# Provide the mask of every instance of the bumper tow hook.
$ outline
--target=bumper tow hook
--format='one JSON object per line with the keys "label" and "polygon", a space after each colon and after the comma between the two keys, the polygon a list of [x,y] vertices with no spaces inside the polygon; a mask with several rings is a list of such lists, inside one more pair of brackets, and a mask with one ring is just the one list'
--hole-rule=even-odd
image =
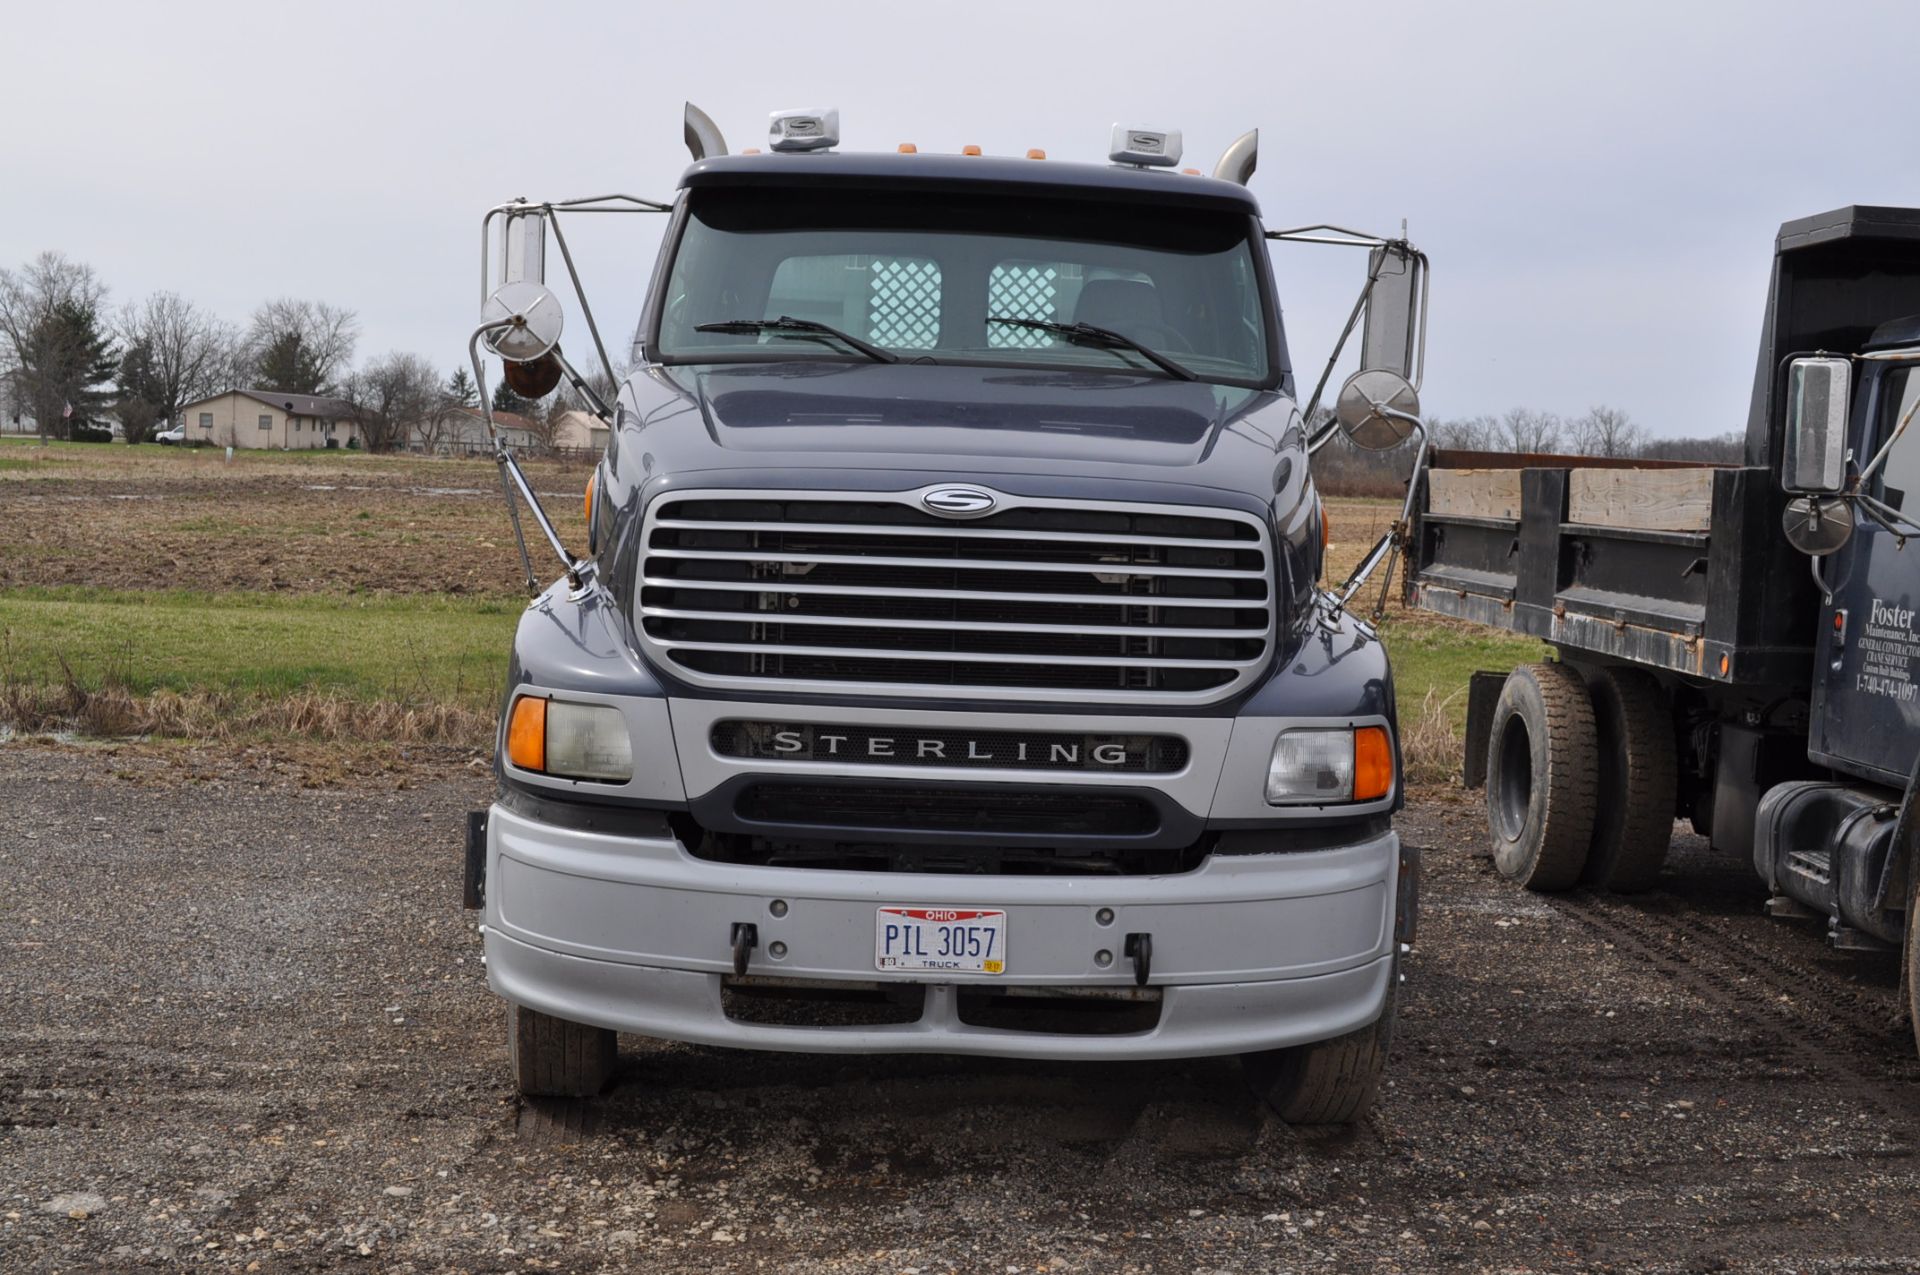
{"label": "bumper tow hook", "polygon": [[751,951],[757,946],[757,926],[752,923],[734,922],[731,927],[730,936],[733,969],[736,977],[744,977],[747,969]]}
{"label": "bumper tow hook", "polygon": [[1145,986],[1150,978],[1152,955],[1152,939],[1150,933],[1128,933],[1125,939],[1124,954],[1133,961],[1136,986]]}

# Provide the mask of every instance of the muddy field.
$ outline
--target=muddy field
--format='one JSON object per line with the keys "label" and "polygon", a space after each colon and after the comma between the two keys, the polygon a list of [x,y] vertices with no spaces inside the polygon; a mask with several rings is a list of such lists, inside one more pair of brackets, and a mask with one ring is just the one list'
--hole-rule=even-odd
{"label": "muddy field", "polygon": [[506,1082],[500,1005],[484,988],[473,918],[458,908],[459,821],[490,784],[463,756],[398,759],[376,775],[315,777],[300,758],[170,748],[0,745],[0,1270],[240,1269],[1065,1272],[1908,1270],[1920,1268],[1920,1177],[1914,1158],[1920,1084],[1889,964],[1829,955],[1812,932],[1763,918],[1748,870],[1684,839],[1660,891],[1630,901],[1526,896],[1492,875],[1472,799],[1443,790],[1423,794],[1401,823],[1429,863],[1422,932],[1409,969],[1389,1088],[1373,1119],[1353,1133],[1294,1132],[1254,1107],[1230,1062],[1077,1067],[936,1057],[862,1060],[731,1053],[623,1039],[623,1071],[603,1100],[536,1110],[519,1105]]}
{"label": "muddy field", "polygon": [[[521,570],[493,464],[487,461],[311,453],[241,453],[229,464],[214,450],[159,452],[110,446],[47,451],[14,443],[0,450],[0,587],[82,585],[98,588],[305,593],[524,595]],[[566,543],[584,550],[583,490],[591,467],[577,461],[528,461],[529,474]],[[1335,500],[1333,509],[1335,575],[1343,574],[1385,529],[1394,509],[1390,502]],[[543,545],[530,538],[536,571],[544,582],[553,575]]]}
{"label": "muddy field", "polygon": [[[82,585],[96,588],[397,594],[426,593],[523,595],[522,576],[495,469],[491,462],[312,454],[241,453],[231,465],[210,449],[156,454],[113,447],[35,455],[35,448],[14,445],[0,451],[0,587]],[[582,497],[590,468],[578,462],[531,462],[530,473],[563,537],[584,549]],[[534,562],[544,581],[550,556]]]}

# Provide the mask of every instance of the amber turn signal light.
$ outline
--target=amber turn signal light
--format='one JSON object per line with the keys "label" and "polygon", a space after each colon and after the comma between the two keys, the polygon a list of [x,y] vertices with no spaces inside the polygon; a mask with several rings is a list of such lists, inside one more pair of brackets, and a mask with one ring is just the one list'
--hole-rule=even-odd
{"label": "amber turn signal light", "polygon": [[543,772],[546,768],[546,722],[548,701],[542,697],[522,696],[514,702],[509,719],[507,746],[508,758],[514,766],[526,771]]}
{"label": "amber turn signal light", "polygon": [[1394,777],[1393,749],[1387,730],[1380,726],[1368,726],[1355,729],[1353,738],[1354,756],[1353,801],[1377,800],[1387,796],[1393,791]]}

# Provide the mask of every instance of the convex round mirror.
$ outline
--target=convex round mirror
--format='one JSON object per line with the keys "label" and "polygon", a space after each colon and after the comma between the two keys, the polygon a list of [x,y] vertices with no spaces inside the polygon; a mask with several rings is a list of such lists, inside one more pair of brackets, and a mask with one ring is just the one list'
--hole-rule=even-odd
{"label": "convex round mirror", "polygon": [[1815,557],[1828,556],[1848,544],[1854,530],[1854,516],[1850,504],[1846,500],[1803,496],[1789,502],[1783,517],[1784,532],[1791,546],[1803,554]]}
{"label": "convex round mirror", "polygon": [[1419,412],[1418,394],[1406,378],[1397,372],[1381,369],[1364,369],[1352,375],[1341,387],[1335,405],[1335,416],[1341,429],[1356,446],[1369,450],[1387,450],[1397,446],[1412,434]]}
{"label": "convex round mirror", "polygon": [[542,284],[529,280],[504,283],[488,299],[483,309],[483,323],[507,325],[489,331],[484,339],[489,349],[509,363],[525,363],[540,359],[551,351],[558,342],[563,328],[563,309],[557,297]]}

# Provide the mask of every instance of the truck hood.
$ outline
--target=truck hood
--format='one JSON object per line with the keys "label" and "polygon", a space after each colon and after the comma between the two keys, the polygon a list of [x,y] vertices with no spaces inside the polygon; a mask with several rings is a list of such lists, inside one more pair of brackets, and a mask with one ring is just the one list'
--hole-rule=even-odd
{"label": "truck hood", "polygon": [[794,362],[651,367],[630,380],[622,405],[637,416],[649,474],[682,476],[719,469],[803,469],[927,471],[978,479],[993,474],[1069,475],[1223,488],[1269,500],[1286,481],[1275,461],[1300,445],[1292,400],[1274,393],[1142,374],[897,364]]}

